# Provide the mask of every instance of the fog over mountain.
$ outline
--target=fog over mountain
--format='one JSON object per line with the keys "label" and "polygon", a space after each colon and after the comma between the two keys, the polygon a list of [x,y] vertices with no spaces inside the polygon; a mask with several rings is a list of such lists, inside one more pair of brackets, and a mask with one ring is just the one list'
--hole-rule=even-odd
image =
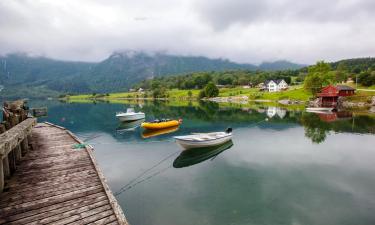
{"label": "fog over mountain", "polygon": [[1,0],[0,5],[0,54],[16,52],[25,52],[50,58],[67,60],[97,62],[102,61],[114,51],[126,49],[149,52],[164,51],[169,54],[188,56],[203,56],[211,58],[225,58],[238,63],[250,63],[259,64],[265,61],[285,60],[307,64],[312,64],[321,59],[332,61],[348,58],[375,56],[375,0],[332,0],[328,1],[292,0],[181,0],[177,1],[171,0],[156,1],[152,0],[107,0],[63,0],[50,1],[38,0],[29,1],[19,0]]}

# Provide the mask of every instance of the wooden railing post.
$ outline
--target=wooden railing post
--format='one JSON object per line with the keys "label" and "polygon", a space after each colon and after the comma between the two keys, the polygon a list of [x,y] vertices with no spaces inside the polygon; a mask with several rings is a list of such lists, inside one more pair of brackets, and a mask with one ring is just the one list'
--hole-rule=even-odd
{"label": "wooden railing post", "polygon": [[3,165],[3,161],[0,156],[0,193],[3,191],[5,182],[4,169]]}
{"label": "wooden railing post", "polygon": [[3,171],[5,179],[6,178],[10,177],[10,171],[8,157],[6,157],[2,159]]}
{"label": "wooden railing post", "polygon": [[28,150],[28,137],[25,137],[23,141],[21,143],[21,150],[22,156],[25,156],[27,154]]}

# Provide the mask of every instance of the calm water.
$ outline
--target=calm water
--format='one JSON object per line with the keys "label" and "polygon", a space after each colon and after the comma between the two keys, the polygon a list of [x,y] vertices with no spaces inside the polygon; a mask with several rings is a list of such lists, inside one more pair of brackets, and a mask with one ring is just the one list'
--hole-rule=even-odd
{"label": "calm water", "polygon": [[[154,134],[144,134],[141,128],[125,132],[126,125],[121,127],[114,116],[116,112],[124,109],[130,105],[100,103],[96,104],[69,104],[54,102],[31,102],[31,105],[48,105],[50,116],[43,119],[68,128],[95,147],[95,154],[113,192],[118,192],[117,198],[131,224],[144,225],[178,225],[211,224],[219,225],[240,224],[375,224],[375,117],[353,115],[352,113],[343,113],[330,115],[318,115],[272,107],[268,108],[257,105],[247,108],[220,107],[216,104],[204,104],[193,106],[169,106],[163,103],[138,105],[133,105],[136,109],[145,112],[148,120],[156,118],[183,118],[184,122],[180,129],[172,133],[146,138]],[[180,156],[181,150],[172,140],[172,136],[195,132],[220,131],[230,126],[234,128],[233,145],[210,151],[186,153]]]}

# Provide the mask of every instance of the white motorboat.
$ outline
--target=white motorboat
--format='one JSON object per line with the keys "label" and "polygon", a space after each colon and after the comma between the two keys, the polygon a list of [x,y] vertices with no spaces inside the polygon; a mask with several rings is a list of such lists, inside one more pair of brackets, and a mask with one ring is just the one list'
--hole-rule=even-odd
{"label": "white motorboat", "polygon": [[190,135],[180,136],[175,136],[174,138],[179,145],[185,149],[199,148],[203,147],[207,147],[219,145],[231,140],[232,136],[232,130],[233,129],[229,128],[224,132],[200,133],[195,133]]}
{"label": "white motorboat", "polygon": [[310,107],[306,108],[306,111],[309,112],[329,112],[333,111],[334,108],[330,107]]}
{"label": "white motorboat", "polygon": [[126,112],[120,112],[116,113],[116,117],[121,121],[133,121],[143,119],[145,118],[145,114],[142,112],[135,112],[133,108],[128,108]]}

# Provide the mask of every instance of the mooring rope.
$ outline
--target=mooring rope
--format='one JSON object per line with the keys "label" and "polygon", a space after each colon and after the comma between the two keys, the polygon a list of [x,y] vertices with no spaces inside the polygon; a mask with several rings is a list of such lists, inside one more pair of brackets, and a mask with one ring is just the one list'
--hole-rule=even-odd
{"label": "mooring rope", "polygon": [[164,158],[160,161],[148,169],[141,173],[141,174],[134,178],[129,182],[120,188],[114,195],[116,196],[121,193],[129,186],[134,182],[146,174],[150,171],[158,166],[176,154],[180,152],[181,151],[177,151],[173,153],[168,155],[168,156]]}
{"label": "mooring rope", "polygon": [[171,168],[173,166],[169,166],[167,167],[162,169],[141,180],[140,180],[132,185],[128,185],[127,187],[123,187],[120,191],[117,192],[113,195],[117,196],[132,188],[133,188],[137,185],[146,181],[164,172]]}

